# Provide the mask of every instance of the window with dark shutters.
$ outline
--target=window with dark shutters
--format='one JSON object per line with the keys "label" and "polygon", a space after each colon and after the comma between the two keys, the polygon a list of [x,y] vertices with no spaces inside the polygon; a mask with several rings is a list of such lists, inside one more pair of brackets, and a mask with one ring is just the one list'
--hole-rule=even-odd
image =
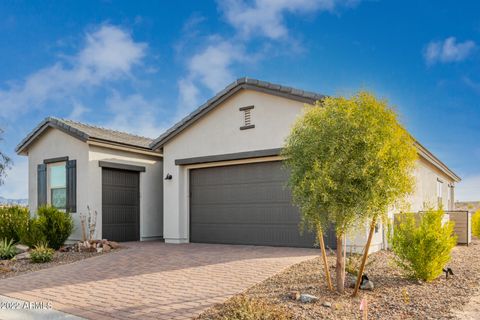
{"label": "window with dark shutters", "polygon": [[71,213],[76,211],[76,189],[77,191],[76,185],[77,181],[76,180],[76,160],[70,160],[66,162],[66,167],[67,193],[66,210]]}
{"label": "window with dark shutters", "polygon": [[37,203],[39,207],[47,204],[47,165],[45,164],[39,164],[37,167]]}

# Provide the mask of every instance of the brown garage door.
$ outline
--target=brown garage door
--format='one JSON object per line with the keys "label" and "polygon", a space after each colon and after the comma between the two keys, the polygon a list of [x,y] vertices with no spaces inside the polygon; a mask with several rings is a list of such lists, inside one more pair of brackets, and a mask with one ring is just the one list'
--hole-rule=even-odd
{"label": "brown garage door", "polygon": [[[291,192],[285,186],[288,176],[280,161],[197,169],[190,170],[190,238],[192,242],[280,246],[303,247],[312,247],[315,242],[314,234],[306,233],[300,235],[298,226],[300,218],[298,209],[291,204]],[[326,236],[326,245],[335,248],[335,237],[330,234]]]}
{"label": "brown garage door", "polygon": [[102,168],[102,237],[109,240],[120,241],[137,241],[140,239],[139,232],[139,217],[140,213],[139,206],[139,172],[106,168]]}

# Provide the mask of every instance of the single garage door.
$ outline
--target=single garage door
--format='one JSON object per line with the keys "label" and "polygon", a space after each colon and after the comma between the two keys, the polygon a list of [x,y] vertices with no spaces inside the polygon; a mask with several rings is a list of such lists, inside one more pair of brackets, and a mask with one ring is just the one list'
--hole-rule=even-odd
{"label": "single garage door", "polygon": [[139,233],[139,172],[106,168],[102,168],[102,237],[109,240],[118,241],[136,241],[140,240]]}
{"label": "single garage door", "polygon": [[[279,246],[304,247],[312,247],[315,242],[315,236],[309,232],[300,235],[298,226],[300,219],[299,210],[291,204],[291,194],[286,185],[288,174],[280,161],[196,169],[190,170],[190,242]],[[334,236],[326,235],[326,246],[335,247]]]}

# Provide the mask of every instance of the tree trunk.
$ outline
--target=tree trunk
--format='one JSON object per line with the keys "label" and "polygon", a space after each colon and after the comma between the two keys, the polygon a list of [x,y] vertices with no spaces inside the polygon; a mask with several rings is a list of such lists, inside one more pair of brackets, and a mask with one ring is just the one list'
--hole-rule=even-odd
{"label": "tree trunk", "polygon": [[344,236],[342,233],[341,235],[337,235],[337,241],[336,264],[336,280],[337,292],[343,294],[344,292],[345,274],[345,263]]}

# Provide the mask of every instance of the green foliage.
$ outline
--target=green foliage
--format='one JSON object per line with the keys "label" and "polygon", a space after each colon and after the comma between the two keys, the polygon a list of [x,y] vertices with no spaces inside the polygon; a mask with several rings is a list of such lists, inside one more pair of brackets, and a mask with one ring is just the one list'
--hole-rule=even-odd
{"label": "green foliage", "polygon": [[25,227],[28,222],[29,218],[29,212],[26,207],[14,206],[8,207],[0,207],[0,239],[5,238],[9,240],[11,239],[15,242],[18,242],[20,239],[20,231]]}
{"label": "green foliage", "polygon": [[58,250],[66,241],[73,231],[74,225],[73,220],[70,214],[61,211],[51,206],[45,206],[39,208],[37,213],[38,215],[38,222],[41,226],[41,229],[46,240],[53,249]]}
{"label": "green foliage", "polygon": [[46,242],[41,242],[36,245],[34,249],[30,251],[30,258],[32,262],[37,263],[42,263],[49,262],[53,259],[54,253],[55,252],[53,249],[49,248]]}
{"label": "green foliage", "polygon": [[304,225],[313,228],[320,224],[324,230],[333,222],[337,229],[337,236],[344,234],[359,221],[363,221],[368,217],[381,217],[386,214],[390,206],[414,189],[413,171],[417,155],[413,139],[399,123],[395,112],[382,100],[367,92],[360,92],[350,99],[329,97],[313,106],[307,106],[306,112],[295,124],[290,135],[287,139],[283,154],[286,158],[285,162],[291,173],[289,183],[292,189],[294,202],[300,207]]}
{"label": "green foliage", "polygon": [[480,238],[480,209],[473,214],[472,219],[472,234],[478,238]]}
{"label": "green foliage", "polygon": [[19,230],[19,234],[20,242],[25,245],[32,247],[41,242],[46,241],[46,238],[43,231],[43,227],[41,223],[38,218],[34,217],[35,218],[30,218],[27,222],[24,227]]}
{"label": "green foliage", "polygon": [[249,298],[242,295],[233,298],[228,301],[216,315],[212,317],[212,319],[233,320],[284,320],[293,319],[292,313],[286,308],[268,303],[265,300]]}
{"label": "green foliage", "polygon": [[15,248],[13,239],[8,240],[5,238],[2,240],[0,240],[0,258],[1,260],[12,259],[16,254],[16,246]]}
{"label": "green foliage", "polygon": [[410,277],[427,281],[432,281],[442,274],[442,268],[451,260],[451,251],[456,244],[457,237],[454,233],[454,222],[449,222],[442,224],[444,214],[443,210],[429,210],[422,213],[403,213],[398,216],[393,228],[393,234],[389,234],[390,239],[393,251],[395,255],[395,261],[405,272]]}

